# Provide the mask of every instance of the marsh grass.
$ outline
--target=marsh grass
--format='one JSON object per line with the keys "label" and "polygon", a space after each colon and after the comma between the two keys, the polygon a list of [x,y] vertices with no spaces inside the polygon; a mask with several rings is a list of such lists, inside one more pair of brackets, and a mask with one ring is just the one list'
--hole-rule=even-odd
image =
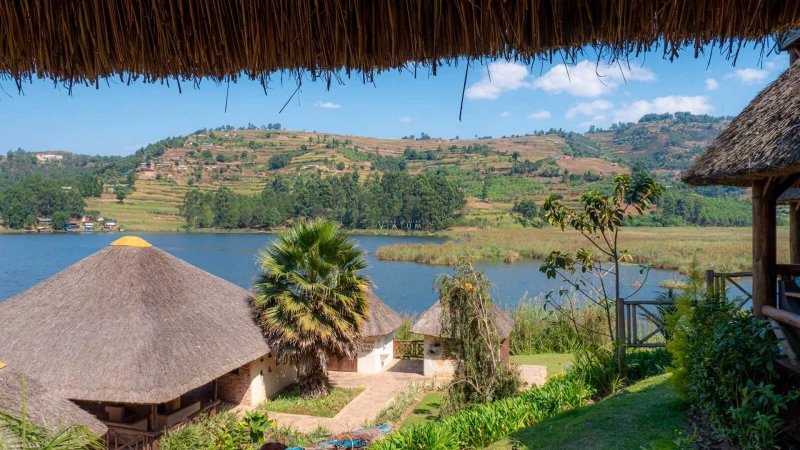
{"label": "marsh grass", "polygon": [[277,395],[274,399],[266,401],[260,405],[261,409],[265,411],[325,417],[332,418],[343,408],[362,392],[364,388],[329,387],[329,395],[316,398],[305,398],[301,396],[299,386],[293,385]]}
{"label": "marsh grass", "polygon": [[510,338],[510,352],[515,355],[525,355],[545,353],[568,353],[578,348],[585,347],[597,347],[610,344],[610,339],[606,330],[606,325],[604,313],[599,307],[589,305],[577,308],[572,315],[576,323],[572,323],[565,315],[556,313],[543,297],[535,297],[530,299],[526,298],[521,299],[516,309],[509,311],[514,324]]}
{"label": "marsh grass", "polygon": [[[542,259],[555,250],[571,252],[586,246],[586,238],[575,232],[550,227],[543,229],[504,230],[470,230],[450,231],[443,233],[451,240],[442,244],[397,244],[381,247],[374,253],[379,260],[408,261],[439,265],[453,265],[463,258],[469,258],[476,262],[486,260],[512,262],[522,259]],[[752,265],[752,228],[689,227],[661,228],[627,227],[621,235],[621,247],[629,251],[634,263],[649,264],[654,268],[687,271],[693,256],[697,256],[701,268],[713,268],[718,271],[747,271]],[[789,256],[788,241],[788,228],[780,226],[778,233],[778,246],[778,262],[788,262]]]}

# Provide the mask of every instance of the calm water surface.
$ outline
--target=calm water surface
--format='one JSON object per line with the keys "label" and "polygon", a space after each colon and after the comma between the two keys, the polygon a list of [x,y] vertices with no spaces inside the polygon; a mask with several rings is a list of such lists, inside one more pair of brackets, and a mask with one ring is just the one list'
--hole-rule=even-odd
{"label": "calm water surface", "polygon": [[[23,291],[85,257],[103,248],[122,234],[40,234],[36,235],[0,235],[0,301]],[[267,245],[275,236],[266,234],[159,234],[137,233],[145,240],[175,256],[244,288],[249,288],[258,271],[255,261],[256,252]],[[379,261],[373,257],[375,250],[381,246],[397,243],[437,243],[445,241],[439,238],[380,236],[355,236],[355,240],[367,251],[370,267],[368,274],[377,286],[376,293],[387,304],[398,311],[423,312],[436,300],[432,287],[437,274],[452,273],[452,267],[423,265],[415,263]],[[549,280],[539,271],[540,261],[523,260],[512,265],[500,262],[476,264],[477,268],[485,271],[495,285],[494,299],[505,307],[516,305],[523,296],[533,297],[560,288],[561,282]],[[639,299],[652,299],[660,291],[659,284],[666,280],[681,279],[677,273],[669,271],[651,271],[647,282],[634,298]],[[625,291],[630,292],[636,289],[631,284],[639,278],[638,267],[632,266],[624,269]]]}

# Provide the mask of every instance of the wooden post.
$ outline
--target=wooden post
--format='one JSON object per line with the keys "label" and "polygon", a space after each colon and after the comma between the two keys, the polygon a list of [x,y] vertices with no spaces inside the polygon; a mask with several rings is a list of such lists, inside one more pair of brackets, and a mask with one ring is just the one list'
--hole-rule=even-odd
{"label": "wooden post", "polygon": [[752,195],[753,221],[753,311],[756,316],[763,319],[762,307],[766,305],[775,306],[776,298],[776,281],[775,266],[777,262],[776,255],[776,197],[770,192],[775,189],[769,189],[768,180],[758,180],[753,183]]}
{"label": "wooden post", "polygon": [[157,423],[157,407],[156,403],[151,405],[150,418],[150,431],[156,431]]}
{"label": "wooden post", "polygon": [[714,270],[706,270],[706,284],[707,294],[710,296],[714,294],[714,285],[715,281],[714,276]]}
{"label": "wooden post", "polygon": [[626,320],[625,315],[625,305],[623,299],[619,298],[615,301],[616,313],[616,338],[618,347],[617,352],[617,358],[618,356],[620,375],[622,379],[626,378],[626,347],[625,324]]}
{"label": "wooden post", "polygon": [[800,202],[793,202],[789,204],[789,220],[790,242],[790,264],[800,264],[800,209]]}
{"label": "wooden post", "polygon": [[218,379],[214,379],[212,382],[212,400],[215,401],[218,399]]}

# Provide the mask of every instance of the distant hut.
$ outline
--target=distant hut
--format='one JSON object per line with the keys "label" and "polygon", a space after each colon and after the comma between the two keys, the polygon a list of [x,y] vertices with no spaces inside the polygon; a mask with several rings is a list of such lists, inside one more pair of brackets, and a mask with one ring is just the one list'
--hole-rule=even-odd
{"label": "distant hut", "polygon": [[[452,375],[455,368],[454,362],[450,356],[450,352],[446,351],[447,343],[447,334],[442,332],[442,305],[437,301],[433,306],[423,313],[411,328],[411,332],[424,336],[424,365],[423,372],[425,376],[443,375],[447,376]],[[513,326],[513,322],[509,316],[495,305],[493,305],[495,324],[498,336],[501,340],[501,357],[506,363],[509,359],[509,339]]]}
{"label": "distant hut", "polygon": [[252,315],[249,292],[152,246],[138,237],[123,237],[104,249],[84,259],[22,293],[0,303],[0,343],[0,359],[38,380],[59,396],[72,400],[106,422],[112,433],[124,428],[158,432],[203,411],[214,408],[220,399],[240,405],[256,405],[296,379],[294,366],[279,364],[272,355]]}
{"label": "distant hut", "polygon": [[343,359],[331,357],[330,362],[330,370],[366,373],[378,373],[388,366],[394,357],[394,340],[395,332],[402,322],[398,314],[379,299],[370,289],[367,293],[369,306],[367,320],[363,325],[359,353],[356,358]]}
{"label": "distant hut", "polygon": [[47,389],[39,382],[0,362],[0,410],[18,419],[22,418],[23,404],[24,397],[25,419],[33,424],[50,429],[57,432],[75,426],[83,427],[95,434],[102,437],[108,431],[106,426],[95,417],[82,409],[72,402],[54,394]]}

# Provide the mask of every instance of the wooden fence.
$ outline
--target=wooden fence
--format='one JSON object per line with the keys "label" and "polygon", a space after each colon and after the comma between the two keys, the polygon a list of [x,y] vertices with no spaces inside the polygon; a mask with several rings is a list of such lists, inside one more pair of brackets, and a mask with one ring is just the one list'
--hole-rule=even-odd
{"label": "wooden fence", "polygon": [[402,340],[394,339],[394,357],[400,359],[422,359],[424,355],[424,342],[421,340]]}
{"label": "wooden fence", "polygon": [[659,307],[674,305],[673,301],[657,301],[643,300],[639,301],[629,300],[624,302],[625,315],[626,343],[627,347],[646,348],[665,347],[666,323],[658,310]]}

